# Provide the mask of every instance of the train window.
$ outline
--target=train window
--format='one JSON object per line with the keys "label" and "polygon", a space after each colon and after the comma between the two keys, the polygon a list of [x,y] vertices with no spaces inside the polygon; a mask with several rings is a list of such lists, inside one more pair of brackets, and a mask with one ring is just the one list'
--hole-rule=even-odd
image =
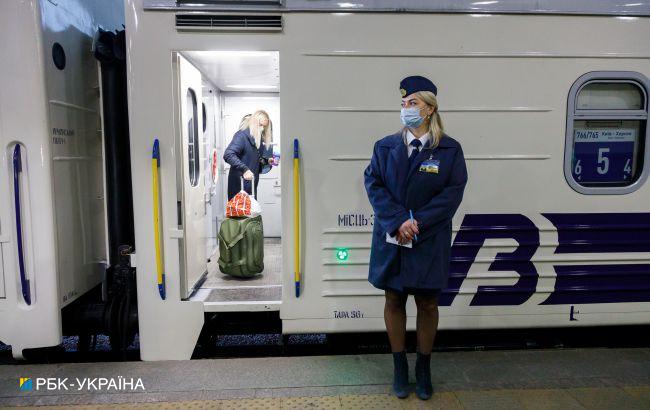
{"label": "train window", "polygon": [[641,88],[636,84],[629,82],[608,82],[594,81],[588,83],[579,90],[576,105],[576,109],[583,110],[639,110],[643,109],[644,96]]}
{"label": "train window", "polygon": [[53,61],[55,65],[59,70],[63,70],[66,65],[66,57],[65,52],[63,46],[57,42],[52,45],[52,55]]}
{"label": "train window", "polygon": [[189,117],[187,125],[188,141],[188,154],[189,178],[192,186],[197,186],[199,180],[200,168],[200,161],[198,138],[199,134],[198,125],[198,111],[196,95],[194,91],[189,87],[187,94],[187,106]]}
{"label": "train window", "polygon": [[573,85],[569,94],[565,150],[565,176],[570,186],[578,192],[585,194],[625,194],[634,191],[640,187],[647,177],[650,166],[646,164],[650,159],[649,139],[647,123],[648,117],[648,97],[649,81],[644,75],[634,72],[590,72],[580,77]]}

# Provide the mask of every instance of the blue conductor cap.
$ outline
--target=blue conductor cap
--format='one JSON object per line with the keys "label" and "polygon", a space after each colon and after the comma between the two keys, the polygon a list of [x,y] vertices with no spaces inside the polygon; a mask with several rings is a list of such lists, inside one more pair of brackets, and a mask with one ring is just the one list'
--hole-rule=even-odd
{"label": "blue conductor cap", "polygon": [[400,83],[400,92],[402,97],[421,91],[429,91],[436,95],[437,95],[437,87],[433,83],[433,82],[426,78],[421,76],[410,76],[403,79]]}

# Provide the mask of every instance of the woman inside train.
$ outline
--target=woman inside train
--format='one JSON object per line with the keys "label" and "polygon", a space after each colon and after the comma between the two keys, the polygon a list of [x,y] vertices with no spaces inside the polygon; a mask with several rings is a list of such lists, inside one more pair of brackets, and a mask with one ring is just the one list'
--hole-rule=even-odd
{"label": "woman inside train", "polygon": [[408,370],[405,342],[407,316],[405,306],[409,295],[413,295],[417,309],[416,325],[417,341],[417,354],[415,366],[416,393],[420,399],[427,400],[433,395],[430,365],[432,349],[438,325],[438,301],[442,290],[446,287],[449,273],[453,216],[461,203],[467,179],[467,171],[461,146],[456,140],[445,134],[438,109],[437,88],[428,78],[411,75],[400,82],[402,130],[375,143],[371,161],[364,173],[367,194],[375,213],[368,280],[374,286],[385,291],[384,318],[394,362],[393,393],[402,399],[409,395]]}
{"label": "woman inside train", "polygon": [[241,121],[239,130],[235,133],[224,153],[224,159],[230,166],[228,177],[228,200],[232,199],[242,188],[242,176],[244,180],[243,187],[249,194],[253,194],[252,183],[254,182],[254,192],[257,196],[257,189],[260,173],[266,173],[274,163],[272,143],[273,139],[273,129],[271,120],[267,112],[263,110],[259,110],[246,116]]}

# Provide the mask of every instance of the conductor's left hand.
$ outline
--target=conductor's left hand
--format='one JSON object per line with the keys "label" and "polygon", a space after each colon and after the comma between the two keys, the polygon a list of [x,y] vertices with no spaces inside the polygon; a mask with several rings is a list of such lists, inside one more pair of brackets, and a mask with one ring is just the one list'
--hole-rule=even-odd
{"label": "conductor's left hand", "polygon": [[412,240],[415,236],[415,235],[419,234],[418,224],[416,220],[411,220],[409,219],[404,222],[399,229],[397,235],[397,239],[400,244],[406,243]]}

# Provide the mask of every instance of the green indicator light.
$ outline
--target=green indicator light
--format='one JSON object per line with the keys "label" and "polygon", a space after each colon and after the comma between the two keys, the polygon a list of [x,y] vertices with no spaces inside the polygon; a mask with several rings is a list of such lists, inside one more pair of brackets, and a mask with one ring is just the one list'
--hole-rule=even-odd
{"label": "green indicator light", "polygon": [[337,260],[341,261],[345,261],[348,259],[349,255],[349,250],[346,248],[337,248],[335,253]]}

